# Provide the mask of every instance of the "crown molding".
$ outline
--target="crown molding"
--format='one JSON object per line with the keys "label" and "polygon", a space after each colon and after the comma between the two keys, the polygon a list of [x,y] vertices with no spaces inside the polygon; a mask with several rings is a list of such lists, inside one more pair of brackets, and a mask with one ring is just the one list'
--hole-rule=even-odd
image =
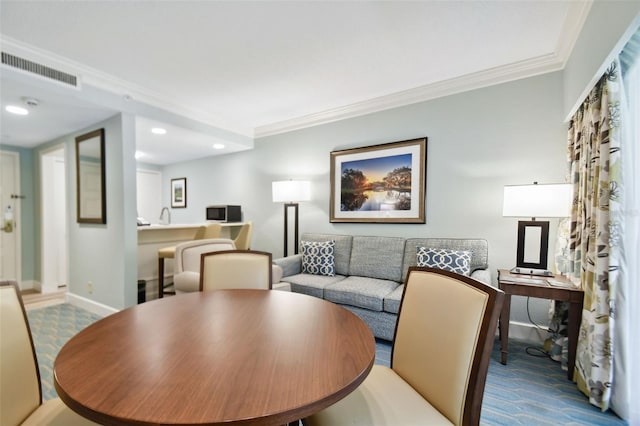
{"label": "crown molding", "polygon": [[257,127],[254,134],[256,138],[269,136],[373,113],[404,106],[511,81],[560,70],[564,68],[591,8],[593,0],[570,2],[560,38],[554,53],[485,70],[391,94],[344,106],[316,113]]}
{"label": "crown molding", "polygon": [[564,68],[576,43],[593,4],[593,0],[587,0],[583,1],[570,2],[568,6],[567,15],[563,26],[563,30],[559,39],[556,49],[559,58],[562,58],[562,68]]}
{"label": "crown molding", "polygon": [[202,110],[187,106],[187,102],[174,99],[112,76],[98,70],[5,36],[0,35],[2,49],[35,62],[39,62],[78,76],[79,85],[84,84],[176,114],[180,115],[229,132],[252,138],[265,137],[409,105],[451,95],[559,70],[564,68],[590,10],[593,0],[570,2],[560,39],[554,53],[460,76],[453,78],[335,108],[264,125],[249,129],[235,123],[225,122]]}
{"label": "crown molding", "polygon": [[128,100],[132,100],[201,122],[214,127],[248,137],[253,137],[253,129],[248,129],[233,123],[223,121],[201,110],[186,106],[186,103],[115,77],[96,69],[74,61],[70,59],[5,36],[0,34],[0,43],[2,50],[37,63],[43,64],[77,76],[81,93],[83,85],[88,85],[123,97]]}
{"label": "crown molding", "polygon": [[254,134],[255,138],[270,136],[300,129],[319,125],[413,104],[451,95],[559,70],[563,68],[564,58],[559,58],[555,53],[542,56],[497,67],[426,85],[348,105],[271,124],[257,127]]}

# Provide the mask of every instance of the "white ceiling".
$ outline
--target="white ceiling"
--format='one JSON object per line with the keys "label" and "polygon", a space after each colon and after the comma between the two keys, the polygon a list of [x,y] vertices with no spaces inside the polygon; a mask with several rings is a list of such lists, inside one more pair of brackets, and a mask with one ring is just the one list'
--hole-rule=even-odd
{"label": "white ceiling", "polygon": [[[3,51],[80,76],[81,91],[65,89],[2,67],[2,143],[30,147],[92,124],[123,110],[145,117],[138,121],[137,148],[157,153],[146,160],[160,165],[215,154],[211,147],[213,141],[229,141],[226,152],[250,148],[253,138],[370,112],[563,68],[591,4],[587,1],[358,1],[124,1],[120,2],[0,1],[0,30]],[[4,110],[5,104],[19,102],[24,95],[39,98],[41,103],[29,117],[10,117]],[[142,129],[142,124],[164,124],[181,135],[159,142]],[[198,137],[191,146],[185,142]]]}

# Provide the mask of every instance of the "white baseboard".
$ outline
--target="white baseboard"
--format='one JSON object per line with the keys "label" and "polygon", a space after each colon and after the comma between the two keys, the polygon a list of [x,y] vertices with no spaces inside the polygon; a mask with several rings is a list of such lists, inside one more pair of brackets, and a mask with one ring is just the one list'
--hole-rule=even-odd
{"label": "white baseboard", "polygon": [[40,287],[41,287],[39,282],[34,280],[28,280],[24,281],[21,281],[19,286],[20,290],[27,290],[34,289],[38,291],[40,291]]}
{"label": "white baseboard", "polygon": [[92,313],[101,317],[105,317],[117,312],[119,311],[114,308],[77,295],[69,292],[67,292],[66,297],[66,302],[70,304],[86,310]]}
{"label": "white baseboard", "polygon": [[551,334],[546,330],[538,328],[532,324],[514,321],[510,321],[509,330],[509,338],[512,339],[538,344],[542,344]]}

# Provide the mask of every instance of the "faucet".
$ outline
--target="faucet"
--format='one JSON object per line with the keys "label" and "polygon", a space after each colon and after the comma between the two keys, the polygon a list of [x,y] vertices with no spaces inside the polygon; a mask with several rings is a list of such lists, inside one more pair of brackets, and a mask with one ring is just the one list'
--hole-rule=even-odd
{"label": "faucet", "polygon": [[[171,215],[169,210],[168,207],[163,207],[159,218],[161,224],[167,225],[171,224]],[[166,211],[167,213],[167,218],[168,218],[165,223],[164,216],[164,212]]]}

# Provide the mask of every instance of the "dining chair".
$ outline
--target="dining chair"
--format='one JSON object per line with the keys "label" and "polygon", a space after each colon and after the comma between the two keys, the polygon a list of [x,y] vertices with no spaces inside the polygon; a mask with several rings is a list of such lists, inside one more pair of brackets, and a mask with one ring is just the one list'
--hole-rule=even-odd
{"label": "dining chair", "polygon": [[57,425],[61,426],[92,425],[96,424],[77,414],[66,406],[59,397],[43,402],[40,373],[30,328],[19,289],[15,281],[0,281],[0,425],[12,426],[17,425]]}
{"label": "dining chair", "polygon": [[253,227],[252,222],[249,221],[241,226],[235,239],[233,240],[237,250],[249,250],[251,245],[252,229]]}
{"label": "dining chair", "polygon": [[433,268],[411,267],[408,272],[400,307],[391,356],[391,368],[374,364],[369,375],[356,390],[332,406],[303,420],[303,424],[307,426],[347,424],[352,425],[478,425],[490,356],[504,296],[502,291],[468,277]]}
{"label": "dining chair", "polygon": [[176,294],[199,291],[200,285],[200,270],[201,254],[204,253],[225,250],[235,250],[235,245],[231,239],[212,238],[214,239],[204,239],[184,242],[177,245],[175,253],[174,287]]}
{"label": "dining chair", "polygon": [[205,291],[217,289],[263,289],[268,290],[272,289],[272,255],[268,252],[245,250],[227,250],[201,254],[200,291]]}
{"label": "dining chair", "polygon": [[[175,294],[175,284],[174,287],[174,291],[166,290],[169,286],[164,284],[164,269],[165,259],[175,259],[176,246],[169,246],[158,249],[158,272],[159,276],[158,297],[160,298],[164,297],[164,294]],[[196,231],[194,238],[194,240],[210,239],[219,238],[221,234],[222,226],[220,223],[212,223],[200,226]],[[174,271],[174,278],[175,276],[175,269]]]}

